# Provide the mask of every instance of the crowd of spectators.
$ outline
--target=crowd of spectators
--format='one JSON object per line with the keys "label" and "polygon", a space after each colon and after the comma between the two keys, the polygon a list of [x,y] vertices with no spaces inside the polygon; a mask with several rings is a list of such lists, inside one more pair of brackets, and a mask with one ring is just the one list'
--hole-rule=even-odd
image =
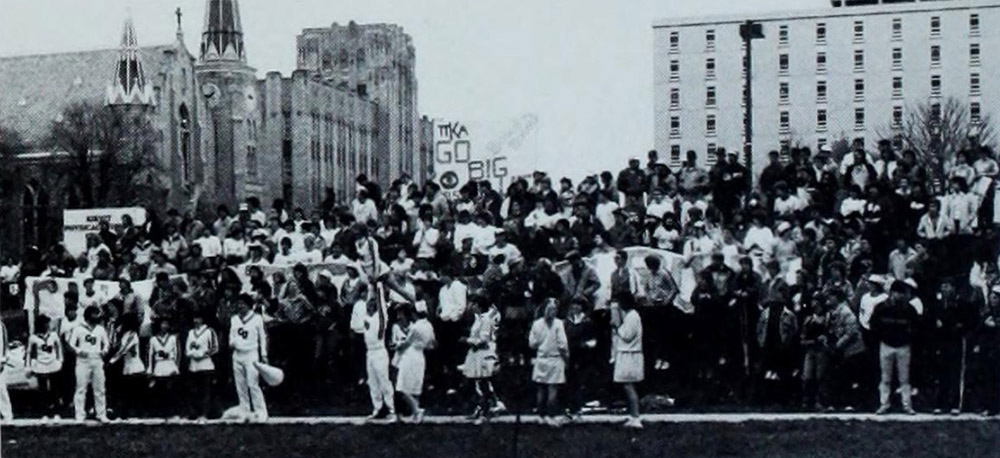
{"label": "crowd of spectators", "polygon": [[[93,297],[86,288],[67,300],[67,316],[91,306],[99,308],[114,345],[121,344],[125,323],[150,322],[183,336],[199,319],[224,337],[241,293],[250,293],[268,328],[271,361],[288,371],[285,398],[331,403],[332,393],[354,391],[365,379],[363,336],[358,331],[355,304],[372,294],[374,279],[384,279],[390,295],[389,345],[413,323],[409,305],[429,316],[439,345],[428,350],[427,383],[431,408],[471,389],[461,372],[477,316],[473,302],[499,310],[497,349],[500,377],[525,379],[537,351],[528,342],[532,324],[552,306],[567,335],[566,378],[559,404],[571,414],[611,405],[612,308],[627,301],[642,317],[645,378],[641,392],[675,400],[678,408],[876,409],[884,413],[899,392],[903,410],[1000,412],[1000,277],[998,271],[997,163],[991,148],[978,146],[957,152],[942,177],[932,176],[914,153],[882,141],[874,152],[857,145],[841,158],[828,150],[793,149],[786,160],[774,151],[756,178],[733,151],[718,150],[712,168],[701,167],[693,150],[679,168],[668,168],[654,150],[616,174],[607,171],[576,183],[538,172],[498,190],[487,181],[467,183],[449,197],[435,182],[419,184],[404,176],[384,189],[361,175],[355,196],[344,206],[330,192],[321,207],[309,212],[275,201],[268,209],[251,197],[234,210],[220,205],[212,218],[198,219],[191,213],[150,211],[148,222],[114,231],[107,225],[88,237],[87,252],[74,259],[61,244],[41,251],[31,247],[20,262],[6,261],[0,272],[7,282],[31,276],[121,281],[124,293],[116,297]],[[670,252],[683,260],[680,270],[670,271],[656,255],[632,260],[623,248],[639,246]],[[139,305],[125,284],[148,279],[157,282],[147,308]],[[588,257],[612,255],[617,265],[606,286]],[[261,266],[289,267],[267,278]],[[523,394],[505,391],[498,381],[498,396],[516,398]],[[645,266],[642,276],[627,267],[637,262]],[[217,385],[232,378],[219,375]]]}

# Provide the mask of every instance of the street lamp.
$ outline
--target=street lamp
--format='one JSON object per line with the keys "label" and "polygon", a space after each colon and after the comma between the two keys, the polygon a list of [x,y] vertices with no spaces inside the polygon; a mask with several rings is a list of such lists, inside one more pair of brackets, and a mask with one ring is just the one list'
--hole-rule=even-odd
{"label": "street lamp", "polygon": [[743,94],[744,98],[744,161],[748,170],[751,170],[751,181],[753,176],[753,152],[752,148],[753,132],[752,79],[752,41],[755,39],[761,39],[765,38],[761,24],[752,20],[748,20],[740,26],[740,35],[744,43],[744,57],[745,77],[744,90]]}

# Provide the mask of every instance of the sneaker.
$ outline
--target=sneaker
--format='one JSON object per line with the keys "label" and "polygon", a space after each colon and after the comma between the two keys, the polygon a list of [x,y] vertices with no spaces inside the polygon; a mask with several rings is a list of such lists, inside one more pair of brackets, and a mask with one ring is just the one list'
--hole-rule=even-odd
{"label": "sneaker", "polygon": [[415,424],[419,424],[423,422],[426,411],[425,409],[418,409],[415,413],[413,419]]}
{"label": "sneaker", "polygon": [[546,421],[545,423],[549,426],[555,428],[560,428],[563,424],[561,420],[557,417],[547,417]]}
{"label": "sneaker", "polygon": [[911,407],[906,407],[902,410],[908,415],[916,415],[917,412]]}
{"label": "sneaker", "polygon": [[889,410],[889,406],[883,406],[879,407],[875,414],[878,415],[883,415],[887,414]]}
{"label": "sneaker", "polygon": [[104,424],[109,423],[110,421],[107,415],[103,415],[98,417],[97,420],[99,423]]}
{"label": "sneaker", "polygon": [[399,422],[399,418],[394,413],[393,415],[389,415],[386,419],[386,424],[395,424]]}
{"label": "sneaker", "polygon": [[473,422],[474,425],[479,426],[484,424],[488,421],[486,417],[481,416],[476,418]]}
{"label": "sneaker", "polygon": [[933,408],[932,414],[937,415],[939,415],[943,413],[941,408],[935,408],[934,410]]}
{"label": "sneaker", "polygon": [[957,416],[961,414],[960,410],[956,408],[957,409],[951,409],[950,414],[950,415],[955,416]]}
{"label": "sneaker", "polygon": [[630,417],[625,423],[625,427],[629,429],[643,429],[643,425],[640,419],[634,417]]}

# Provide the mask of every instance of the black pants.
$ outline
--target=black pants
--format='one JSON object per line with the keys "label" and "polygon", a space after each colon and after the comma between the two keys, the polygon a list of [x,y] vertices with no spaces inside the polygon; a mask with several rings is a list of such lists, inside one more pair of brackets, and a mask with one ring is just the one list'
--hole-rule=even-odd
{"label": "black pants", "polygon": [[858,409],[862,407],[866,386],[865,382],[869,369],[869,358],[865,351],[854,355],[837,359],[833,361],[831,377],[832,386],[831,391],[831,401],[835,407],[850,407]]}
{"label": "black pants", "polygon": [[179,414],[179,410],[177,407],[177,394],[175,388],[176,380],[176,376],[168,377],[153,377],[153,385],[150,390],[151,412],[155,417],[166,418]]}
{"label": "black pants", "polygon": [[148,379],[142,373],[124,376],[119,377],[117,392],[111,399],[118,399],[118,418],[138,418],[143,417],[146,413],[143,406],[149,403],[147,395]]}
{"label": "black pants", "polygon": [[202,371],[198,372],[191,372],[187,375],[190,404],[190,415],[195,418],[200,417],[210,417],[212,413],[214,371]]}
{"label": "black pants", "polygon": [[961,375],[963,364],[962,339],[943,339],[936,343],[930,350],[930,373],[932,374],[930,382],[932,408],[936,409],[949,410],[959,408]]}

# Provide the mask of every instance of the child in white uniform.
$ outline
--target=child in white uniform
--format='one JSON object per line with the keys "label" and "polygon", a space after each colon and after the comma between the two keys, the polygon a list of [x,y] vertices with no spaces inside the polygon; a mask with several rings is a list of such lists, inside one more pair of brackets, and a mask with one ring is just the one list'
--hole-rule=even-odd
{"label": "child in white uniform", "polygon": [[98,421],[103,422],[108,422],[106,400],[104,363],[103,359],[109,349],[109,343],[107,333],[99,323],[100,311],[97,307],[88,307],[83,314],[85,323],[73,330],[70,340],[70,344],[76,355],[76,386],[74,397],[75,417],[77,421],[84,421],[86,417],[85,402],[88,389],[92,389]]}
{"label": "child in white uniform", "polygon": [[542,422],[557,427],[561,425],[556,414],[558,410],[558,387],[566,382],[565,372],[566,362],[569,357],[568,341],[562,321],[556,317],[558,305],[554,299],[550,299],[546,304],[543,317],[536,320],[532,325],[529,336],[529,346],[537,352],[533,368],[532,379],[537,385],[537,398]]}
{"label": "child in white uniform", "polygon": [[59,398],[55,383],[55,377],[62,368],[63,360],[63,349],[61,339],[57,331],[57,322],[44,315],[40,315],[36,320],[35,330],[36,334],[29,338],[25,365],[29,374],[33,374],[38,382],[40,394],[46,410],[45,418],[49,415],[55,415],[58,408]]}
{"label": "child in white uniform", "polygon": [[241,409],[251,418],[255,418],[259,421],[266,421],[268,417],[268,412],[260,382],[259,373],[254,363],[259,362],[267,364],[267,338],[262,317],[252,311],[254,300],[249,294],[241,294],[237,302],[237,313],[232,317],[230,325],[229,340],[233,353],[232,359],[233,363],[234,378]]}
{"label": "child in white uniform", "polygon": [[194,328],[189,331],[185,346],[192,393],[196,394],[192,400],[192,412],[200,420],[204,420],[208,417],[212,402],[212,382],[214,377],[215,367],[212,357],[218,352],[218,338],[215,331],[205,324],[206,316],[194,316]]}
{"label": "child in white uniform", "polygon": [[153,379],[151,386],[155,390],[151,395],[156,406],[157,414],[165,419],[177,414],[176,404],[175,386],[179,371],[180,351],[177,336],[171,332],[169,322],[162,319],[156,326],[157,335],[150,339],[148,358],[148,373]]}
{"label": "child in white uniform", "polygon": [[113,365],[122,360],[122,378],[117,389],[121,392],[117,397],[120,401],[118,411],[122,418],[138,417],[140,410],[139,406],[144,403],[146,367],[140,354],[139,327],[139,320],[137,314],[129,313],[122,317],[121,335],[118,345],[118,349],[109,362]]}

